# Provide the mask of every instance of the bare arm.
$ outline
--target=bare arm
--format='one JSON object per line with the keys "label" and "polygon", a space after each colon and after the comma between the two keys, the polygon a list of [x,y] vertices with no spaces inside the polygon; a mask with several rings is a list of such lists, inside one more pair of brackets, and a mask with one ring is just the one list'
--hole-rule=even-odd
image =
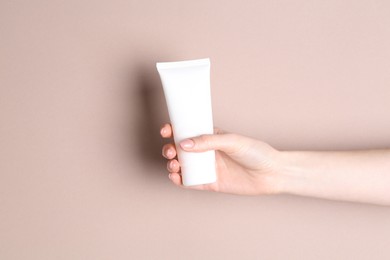
{"label": "bare arm", "polygon": [[[163,156],[168,159],[167,167],[169,172],[169,177],[174,184],[183,187],[181,180],[180,164],[176,156],[176,149],[182,149],[189,152],[201,152],[209,150],[216,150],[216,165],[218,181],[216,183],[186,187],[192,189],[205,190],[245,195],[274,194],[290,194],[328,199],[370,203],[386,205],[390,205],[390,150],[344,151],[315,152],[311,151],[278,151],[264,142],[236,134],[226,133],[221,130],[216,130],[214,135],[206,135],[190,138],[180,143],[181,147],[177,147],[172,143],[166,144],[163,148]],[[161,129],[162,138],[172,138],[172,130],[170,125],[166,124]]]}
{"label": "bare arm", "polygon": [[299,195],[330,199],[364,202],[390,205],[390,150],[368,150],[365,151],[325,152],[312,152],[308,151],[294,152],[281,152],[281,156],[284,167],[284,176],[283,192]]}

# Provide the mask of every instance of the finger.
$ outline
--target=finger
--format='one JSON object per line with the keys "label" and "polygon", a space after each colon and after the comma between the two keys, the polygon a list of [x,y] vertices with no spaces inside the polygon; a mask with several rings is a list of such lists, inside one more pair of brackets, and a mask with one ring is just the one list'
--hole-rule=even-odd
{"label": "finger", "polygon": [[203,135],[196,137],[184,140],[180,142],[180,145],[183,150],[193,152],[202,152],[210,150],[220,150],[228,154],[233,154],[244,149],[249,146],[248,138],[239,135],[233,134],[216,134],[212,135]]}
{"label": "finger", "polygon": [[225,132],[225,131],[217,127],[214,127],[214,134],[224,134]]}
{"label": "finger", "polygon": [[170,124],[167,123],[163,125],[160,129],[160,135],[164,138],[171,138],[173,134],[172,133],[172,128]]}
{"label": "finger", "polygon": [[[172,126],[170,124],[166,123],[167,124],[162,125],[160,129],[160,135],[164,138],[169,138],[173,136],[172,130]],[[221,134],[226,133],[225,131],[217,127],[214,127],[214,134]]]}
{"label": "finger", "polygon": [[170,173],[169,176],[170,180],[176,185],[181,187],[185,187],[182,184],[181,175],[180,175],[177,173]]}
{"label": "finger", "polygon": [[182,176],[178,173],[170,173],[169,175],[169,179],[176,185],[182,188],[188,189],[199,190],[206,190],[215,191],[216,189],[211,187],[210,184],[205,184],[189,186],[184,186],[182,183]]}
{"label": "finger", "polygon": [[171,173],[179,173],[180,169],[180,165],[178,161],[175,159],[171,160],[170,159],[167,163],[167,170]]}
{"label": "finger", "polygon": [[177,154],[176,152],[176,148],[174,144],[170,143],[169,144],[165,144],[162,149],[162,154],[165,158],[169,159],[173,159],[176,155]]}

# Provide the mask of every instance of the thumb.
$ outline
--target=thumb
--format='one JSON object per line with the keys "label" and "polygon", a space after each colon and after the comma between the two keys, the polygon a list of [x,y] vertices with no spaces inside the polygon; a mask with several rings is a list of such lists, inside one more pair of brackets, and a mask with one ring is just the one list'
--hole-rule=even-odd
{"label": "thumb", "polygon": [[203,152],[211,150],[219,150],[224,152],[228,154],[232,154],[241,150],[247,143],[244,137],[234,134],[206,134],[208,135],[203,135],[184,140],[180,142],[180,146],[184,151],[193,152]]}

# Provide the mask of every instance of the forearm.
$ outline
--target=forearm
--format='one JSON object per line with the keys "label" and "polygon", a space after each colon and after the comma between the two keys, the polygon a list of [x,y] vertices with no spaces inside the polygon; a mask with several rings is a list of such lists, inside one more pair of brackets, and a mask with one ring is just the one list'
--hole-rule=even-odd
{"label": "forearm", "polygon": [[291,152],[289,151],[281,152],[281,159],[282,171],[281,192],[298,195],[316,197],[321,198],[390,205],[390,150],[370,150],[368,151],[323,152],[311,152],[307,151]]}

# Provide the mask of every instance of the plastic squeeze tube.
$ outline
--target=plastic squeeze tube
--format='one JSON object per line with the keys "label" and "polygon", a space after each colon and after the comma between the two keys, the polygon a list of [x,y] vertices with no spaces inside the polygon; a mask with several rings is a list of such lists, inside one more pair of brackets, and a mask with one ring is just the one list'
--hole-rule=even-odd
{"label": "plastic squeeze tube", "polygon": [[166,100],[174,137],[179,162],[180,162],[183,184],[185,186],[204,184],[216,182],[215,151],[208,151],[199,153],[189,152],[182,150],[179,144],[182,140],[204,134],[213,134],[213,126],[210,83],[210,58],[202,59],[173,62],[158,62],[156,66],[161,79]]}

